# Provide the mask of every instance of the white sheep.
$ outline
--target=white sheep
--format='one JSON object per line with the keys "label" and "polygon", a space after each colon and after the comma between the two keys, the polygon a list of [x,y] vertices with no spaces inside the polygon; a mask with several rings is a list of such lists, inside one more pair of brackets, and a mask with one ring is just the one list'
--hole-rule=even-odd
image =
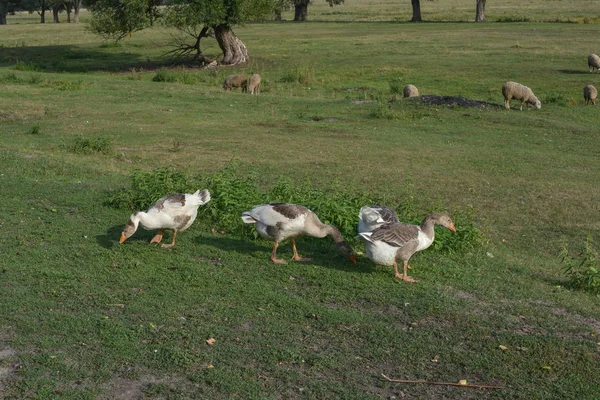
{"label": "white sheep", "polygon": [[409,84],[404,87],[403,92],[404,97],[414,97],[419,96],[419,92],[417,87],[411,84]]}
{"label": "white sheep", "polygon": [[584,94],[584,98],[586,103],[586,106],[589,105],[589,102],[592,102],[593,105],[595,105],[598,92],[596,88],[592,85],[586,85],[583,90]]}
{"label": "white sheep", "polygon": [[248,87],[247,89],[248,93],[253,94],[257,94],[257,96],[260,92],[260,90],[261,78],[259,74],[252,74],[249,79],[248,82]]}
{"label": "white sheep", "polygon": [[523,104],[527,103],[532,105],[539,109],[541,108],[541,102],[537,98],[529,87],[520,84],[512,81],[508,81],[503,84],[502,88],[502,92],[504,96],[504,101],[505,109],[510,110],[509,100],[512,99],[521,100],[520,110],[522,110]]}
{"label": "white sheep", "polygon": [[590,54],[588,57],[588,65],[590,69],[589,73],[590,72],[594,72],[594,68],[600,72],[600,58],[598,55],[594,54]]}
{"label": "white sheep", "polygon": [[234,88],[242,88],[243,93],[247,88],[247,79],[245,75],[229,75],[225,80],[223,85],[223,89],[226,90],[230,90],[230,91]]}

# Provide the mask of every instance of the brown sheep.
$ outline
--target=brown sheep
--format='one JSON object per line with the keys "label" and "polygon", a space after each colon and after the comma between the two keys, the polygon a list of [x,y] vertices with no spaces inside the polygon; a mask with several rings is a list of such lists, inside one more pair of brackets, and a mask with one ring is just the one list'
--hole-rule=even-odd
{"label": "brown sheep", "polygon": [[596,104],[596,100],[598,92],[596,88],[592,85],[586,85],[584,88],[584,98],[586,103],[586,107],[591,101],[594,106]]}
{"label": "brown sheep", "polygon": [[509,100],[514,98],[521,101],[521,105],[520,109],[522,110],[523,104],[527,103],[532,105],[538,109],[542,108],[541,107],[541,102],[537,98],[529,87],[520,84],[512,81],[508,81],[503,84],[502,88],[502,92],[504,96],[504,101],[505,107],[508,111],[510,109]]}
{"label": "brown sheep", "polygon": [[412,97],[419,96],[418,88],[415,86],[411,84],[409,84],[404,87],[403,92],[404,97]]}
{"label": "brown sheep", "polygon": [[249,79],[247,90],[250,94],[257,94],[257,96],[260,92],[260,88],[261,78],[259,74],[252,74]]}
{"label": "brown sheep", "polygon": [[223,89],[226,90],[230,90],[230,91],[234,88],[241,88],[244,93],[247,89],[247,77],[244,75],[229,75],[225,80],[223,84]]}

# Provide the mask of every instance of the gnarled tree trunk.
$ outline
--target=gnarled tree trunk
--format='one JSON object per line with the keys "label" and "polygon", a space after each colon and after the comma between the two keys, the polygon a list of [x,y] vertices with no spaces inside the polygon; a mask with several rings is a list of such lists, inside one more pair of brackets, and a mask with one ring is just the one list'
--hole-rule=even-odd
{"label": "gnarled tree trunk", "polygon": [[306,21],[307,17],[307,10],[309,2],[309,0],[300,0],[295,3],[295,12],[294,21]]}
{"label": "gnarled tree trunk", "polygon": [[413,13],[412,19],[409,21],[414,22],[422,22],[421,12],[420,7],[420,0],[411,0],[411,2]]}
{"label": "gnarled tree trunk", "polygon": [[227,65],[235,65],[243,63],[249,60],[247,49],[243,42],[234,34],[230,26],[224,25],[218,25],[213,28],[215,35],[215,37],[223,53],[223,59],[220,63]]}
{"label": "gnarled tree trunk", "polygon": [[476,0],[476,15],[475,22],[485,22],[485,8],[486,0]]}

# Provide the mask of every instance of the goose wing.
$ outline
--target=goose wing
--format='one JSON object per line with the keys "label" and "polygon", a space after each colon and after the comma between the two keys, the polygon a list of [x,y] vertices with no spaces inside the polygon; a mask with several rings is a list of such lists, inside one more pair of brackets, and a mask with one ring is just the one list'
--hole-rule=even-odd
{"label": "goose wing", "polygon": [[415,225],[400,223],[393,223],[389,224],[385,224],[376,229],[372,232],[371,239],[374,241],[381,241],[395,247],[403,247],[407,244],[413,241],[418,241],[419,231],[419,227]]}

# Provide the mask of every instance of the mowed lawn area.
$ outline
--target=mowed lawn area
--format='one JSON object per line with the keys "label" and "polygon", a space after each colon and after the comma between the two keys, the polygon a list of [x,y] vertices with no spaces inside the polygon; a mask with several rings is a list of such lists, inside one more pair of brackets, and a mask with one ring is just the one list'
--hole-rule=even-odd
{"label": "mowed lawn area", "polygon": [[[225,399],[332,398],[347,399],[600,399],[600,306],[596,253],[600,247],[600,105],[585,106],[582,87],[590,83],[600,88],[600,73],[588,73],[587,55],[600,52],[599,28],[596,15],[578,13],[594,2],[547,2],[525,13],[510,1],[494,14],[495,2],[488,2],[488,23],[451,22],[475,17],[475,1],[422,2],[424,23],[410,25],[410,2],[391,15],[392,2],[350,2],[330,9],[326,3],[310,5],[307,23],[279,22],[251,23],[234,30],[250,51],[251,62],[235,67],[172,66],[162,55],[176,32],[160,27],[137,33],[118,45],[91,34],[84,24],[35,24],[35,14],[0,28],[0,397],[8,399]],[[359,208],[373,200],[395,207],[402,220],[416,224],[429,212],[446,211],[453,217],[458,233],[436,227],[436,244],[411,258],[413,284],[394,279],[393,268],[373,265],[355,236]],[[273,244],[258,237],[238,216],[259,202],[292,201],[309,204],[324,221],[338,225],[359,256],[353,265],[338,253],[331,239],[299,238],[299,253],[313,261],[274,265],[269,259]],[[154,233],[141,229],[122,245],[118,238],[132,211],[132,199],[174,188],[209,189],[213,197],[190,229],[177,235],[177,246],[168,250],[148,243]],[[539,110],[512,102],[510,111],[504,110],[501,85],[510,79],[531,87],[543,105]],[[421,95],[454,96],[484,102],[480,107],[428,103],[400,96],[404,84],[417,85]],[[263,76],[260,96],[221,89],[226,75],[254,73]],[[395,379],[501,386],[496,389],[388,382],[382,375]],[[209,58],[220,54],[214,39],[204,39],[202,49]],[[291,259],[291,245],[284,243],[277,252],[281,258]],[[583,282],[565,270],[570,265],[591,280]]]}

